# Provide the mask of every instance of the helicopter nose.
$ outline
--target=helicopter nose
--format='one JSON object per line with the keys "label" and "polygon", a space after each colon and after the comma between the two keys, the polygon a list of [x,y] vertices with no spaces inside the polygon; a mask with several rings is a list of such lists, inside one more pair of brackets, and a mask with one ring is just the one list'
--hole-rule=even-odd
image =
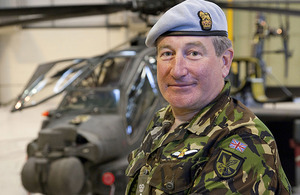
{"label": "helicopter nose", "polygon": [[[50,163],[47,159],[40,158],[30,157],[24,166],[21,173],[22,183],[26,190],[30,192],[45,193],[51,195],[79,194],[84,184],[84,170],[83,166],[78,158],[72,157],[61,158]],[[41,186],[42,183],[47,183],[46,187]]]}

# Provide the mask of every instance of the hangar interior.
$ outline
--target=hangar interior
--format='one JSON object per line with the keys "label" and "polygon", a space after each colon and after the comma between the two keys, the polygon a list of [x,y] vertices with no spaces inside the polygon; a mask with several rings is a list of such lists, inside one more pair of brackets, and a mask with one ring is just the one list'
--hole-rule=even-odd
{"label": "hangar interior", "polygon": [[[123,11],[107,15],[97,15],[66,19],[45,21],[37,23],[0,26],[0,110],[1,136],[0,141],[1,151],[0,156],[1,160],[0,169],[3,174],[0,178],[0,184],[3,194],[28,194],[22,187],[19,174],[26,157],[26,145],[30,140],[35,138],[39,130],[42,118],[40,114],[45,110],[54,108],[61,98],[59,97],[39,106],[14,113],[9,112],[18,96],[36,69],[39,64],[52,61],[77,57],[90,57],[102,54],[133,38],[138,34],[147,30],[145,23],[138,18],[138,14],[127,11]],[[300,29],[299,25],[300,15],[289,15],[278,13],[267,13],[248,10],[234,10],[224,9],[225,13],[230,16],[228,20],[230,36],[234,44],[235,56],[242,57],[253,57],[253,48],[258,39],[255,35],[257,31],[257,25],[259,18],[265,19],[264,48],[265,52],[262,57],[266,66],[266,93],[270,98],[282,95],[282,85],[292,92],[294,96],[300,97],[300,81],[299,77],[300,69],[299,63],[300,59]],[[82,5],[84,1],[76,0],[46,0],[42,1],[30,0],[14,0],[10,1],[0,0],[0,8],[71,5]],[[288,146],[282,150],[287,150],[288,156],[281,157],[283,162],[288,158],[293,158],[294,152],[290,147],[290,139],[293,135],[293,123],[285,124],[269,124],[275,128],[281,127],[287,136],[283,138],[283,133],[274,133],[276,139],[285,139],[280,144]],[[289,163],[285,164],[285,169],[293,180],[292,184],[296,186],[300,181],[295,181],[297,169],[293,159],[289,159]],[[288,104],[277,104],[281,108],[286,108],[296,112],[300,112],[300,102],[295,101]],[[83,4],[96,4],[126,2],[121,0],[86,0]],[[0,23],[15,19],[20,19],[19,16],[2,17],[0,19]],[[300,10],[300,3],[289,5],[293,9]],[[286,8],[286,4],[274,4],[273,7]],[[282,29],[284,34],[280,33],[277,29]],[[273,108],[276,104],[269,104]],[[151,19],[155,21],[155,17]]]}

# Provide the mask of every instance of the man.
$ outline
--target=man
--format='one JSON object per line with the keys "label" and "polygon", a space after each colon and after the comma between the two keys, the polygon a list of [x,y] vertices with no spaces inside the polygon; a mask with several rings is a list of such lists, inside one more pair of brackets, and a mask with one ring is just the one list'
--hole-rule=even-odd
{"label": "man", "polygon": [[169,105],[158,112],[148,126],[145,137],[140,147],[131,154],[129,158],[130,163],[126,173],[130,180],[127,186],[126,194],[291,194],[291,187],[281,165],[274,137],[269,130],[251,111],[238,101],[229,97],[230,83],[224,80],[229,72],[234,53],[231,43],[227,37],[227,23],[225,15],[221,9],[213,3],[201,0],[187,0],[167,11],[153,27],[147,36],[146,45],[150,47],[157,46],[157,77],[160,90],[164,98],[168,101]]}

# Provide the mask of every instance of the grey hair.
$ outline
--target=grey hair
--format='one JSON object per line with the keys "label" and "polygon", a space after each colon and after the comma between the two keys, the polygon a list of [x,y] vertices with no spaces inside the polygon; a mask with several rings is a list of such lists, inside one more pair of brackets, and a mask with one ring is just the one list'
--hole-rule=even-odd
{"label": "grey hair", "polygon": [[230,39],[228,37],[222,36],[215,36],[212,38],[212,42],[214,46],[215,50],[216,56],[220,57],[227,49],[232,47],[232,43]]}

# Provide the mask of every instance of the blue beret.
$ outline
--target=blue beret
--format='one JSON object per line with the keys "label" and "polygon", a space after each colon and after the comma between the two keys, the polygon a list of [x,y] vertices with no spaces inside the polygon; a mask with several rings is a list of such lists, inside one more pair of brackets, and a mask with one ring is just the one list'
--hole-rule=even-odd
{"label": "blue beret", "polygon": [[153,47],[158,37],[163,36],[215,36],[227,36],[227,22],[226,17],[224,13],[221,8],[214,3],[202,0],[185,0],[185,1],[173,7],[163,14],[153,27],[151,29],[148,34],[145,42],[148,47]]}

